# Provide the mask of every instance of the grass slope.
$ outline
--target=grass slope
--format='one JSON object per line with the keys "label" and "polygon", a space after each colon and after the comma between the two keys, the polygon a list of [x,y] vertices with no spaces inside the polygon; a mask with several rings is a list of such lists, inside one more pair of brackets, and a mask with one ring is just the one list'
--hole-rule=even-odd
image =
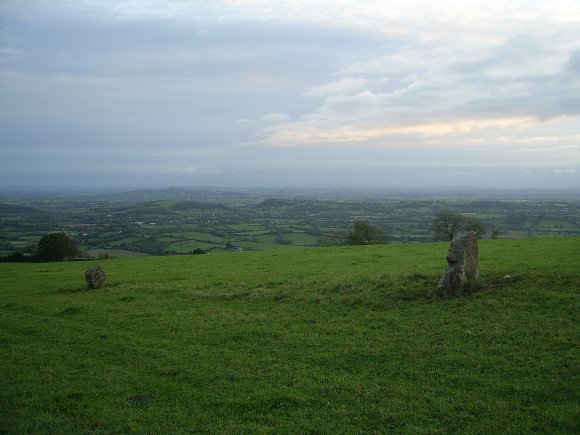
{"label": "grass slope", "polygon": [[574,238],[480,242],[481,282],[472,296],[448,300],[431,297],[445,266],[446,244],[395,245],[246,253],[105,260],[100,262],[112,282],[106,289],[86,291],[83,276],[88,263],[0,264],[0,356],[0,431],[4,433],[113,433],[261,432],[524,433],[579,433],[578,336],[580,239]]}

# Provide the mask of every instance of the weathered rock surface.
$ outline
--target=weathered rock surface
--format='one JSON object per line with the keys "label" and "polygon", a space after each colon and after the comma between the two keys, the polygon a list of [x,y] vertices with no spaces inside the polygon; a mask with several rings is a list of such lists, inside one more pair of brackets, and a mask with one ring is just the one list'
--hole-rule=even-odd
{"label": "weathered rock surface", "polygon": [[107,281],[107,277],[104,271],[98,266],[94,266],[86,270],[85,274],[85,278],[87,282],[88,287],[92,289],[96,289],[106,285]]}
{"label": "weathered rock surface", "polygon": [[453,238],[447,257],[448,265],[445,274],[440,283],[437,292],[440,295],[448,297],[455,297],[461,295],[464,291],[465,287],[468,283],[473,282],[479,278],[478,261],[478,249],[477,234],[472,231],[468,233],[461,233]]}

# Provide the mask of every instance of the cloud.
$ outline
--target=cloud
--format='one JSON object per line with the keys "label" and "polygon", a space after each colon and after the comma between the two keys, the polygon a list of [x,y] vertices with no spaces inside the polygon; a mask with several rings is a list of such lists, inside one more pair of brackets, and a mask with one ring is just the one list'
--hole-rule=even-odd
{"label": "cloud", "polygon": [[[572,134],[574,135],[551,136],[536,136],[530,137],[526,136],[520,137],[515,136],[499,137],[498,141],[505,143],[514,144],[520,143],[521,144],[532,144],[536,143],[545,144],[552,144],[564,142],[580,142],[580,134]],[[555,151],[567,149],[580,149],[580,146],[576,145],[564,145],[562,146],[552,146],[549,148],[542,148],[545,150],[551,150]],[[530,148],[530,150],[537,150],[537,148]]]}
{"label": "cloud", "polygon": [[222,159],[226,152],[223,148],[217,147],[211,147],[213,148],[195,149],[168,149],[160,151],[153,151],[148,154],[152,157],[161,158],[173,158],[175,157],[180,158],[199,157],[203,157],[207,156],[211,157],[218,156]]}
{"label": "cloud", "polygon": [[317,97],[321,97],[338,94],[339,95],[351,94],[364,89],[368,82],[366,79],[346,77],[339,80],[312,88],[303,94],[306,96]]}
{"label": "cloud", "polygon": [[[456,135],[485,129],[499,138],[505,134],[505,127],[513,127],[520,131],[555,118],[580,116],[580,76],[570,72],[570,65],[580,44],[574,36],[580,26],[557,26],[544,23],[547,29],[527,34],[508,35],[501,43],[496,40],[475,50],[462,43],[438,45],[417,42],[391,54],[351,64],[336,72],[341,78],[310,89],[303,95],[322,98],[322,103],[314,112],[304,115],[297,121],[265,129],[262,143],[274,146],[310,146],[315,144],[337,142],[359,142],[396,135],[414,135],[418,137]],[[366,88],[361,92],[353,92],[358,88]]]}
{"label": "cloud", "polygon": [[263,115],[260,119],[265,122],[281,122],[288,121],[292,118],[288,115],[283,113],[268,113],[270,114]]}
{"label": "cloud", "polygon": [[114,160],[117,170],[137,175],[147,172],[197,174],[204,180],[202,171],[246,169],[248,174],[264,173],[263,182],[283,168],[303,175],[326,167],[325,176],[332,177],[332,168],[349,168],[365,179],[367,168],[422,168],[518,168],[518,173],[544,167],[544,175],[579,166],[580,66],[580,6],[573,0],[462,1],[400,0],[215,0],[29,0],[4,3],[0,33],[0,164],[0,173],[21,174],[13,179],[24,179],[45,165],[85,168],[87,161],[81,157],[89,151],[95,168],[108,166]]}
{"label": "cloud", "polygon": [[317,121],[303,121],[296,123],[289,123],[265,129],[268,144],[281,147],[291,147],[309,144],[337,144],[369,141],[373,139],[384,138],[396,136],[435,137],[465,134],[480,129],[488,129],[492,128],[501,129],[510,126],[520,126],[535,123],[534,118],[503,118],[499,119],[477,120],[464,120],[451,122],[431,123],[425,123],[413,125],[384,127],[378,126],[374,127],[364,126],[358,127],[351,125],[339,125],[329,128],[328,123]]}

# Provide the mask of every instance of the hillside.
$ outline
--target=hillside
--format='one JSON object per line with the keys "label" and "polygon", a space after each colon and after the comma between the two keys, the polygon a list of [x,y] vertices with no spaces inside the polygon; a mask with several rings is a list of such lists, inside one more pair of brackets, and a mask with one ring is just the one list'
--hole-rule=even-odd
{"label": "hillside", "polygon": [[[0,330],[2,387],[0,391],[0,433],[185,433],[189,432],[346,433],[356,432],[401,433],[579,433],[579,343],[580,237],[481,241],[480,246],[481,281],[474,294],[449,301],[432,296],[445,267],[446,243],[334,248],[316,248],[220,255],[173,256],[46,264],[0,264]],[[102,290],[86,290],[83,273],[92,264],[100,264],[109,276],[110,285]]]}

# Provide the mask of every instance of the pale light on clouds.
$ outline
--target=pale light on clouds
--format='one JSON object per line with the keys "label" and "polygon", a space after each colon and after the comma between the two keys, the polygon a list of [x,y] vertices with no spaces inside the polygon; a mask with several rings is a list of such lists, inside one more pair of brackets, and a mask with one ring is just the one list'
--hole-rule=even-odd
{"label": "pale light on clouds", "polygon": [[[488,120],[463,120],[445,123],[426,123],[419,125],[404,126],[356,128],[350,125],[330,127],[315,121],[304,121],[293,124],[284,124],[266,129],[267,139],[260,144],[266,143],[273,146],[289,147],[308,146],[327,143],[333,145],[340,143],[360,142],[380,138],[388,138],[392,136],[413,136],[417,138],[444,136],[449,136],[468,133],[480,129],[496,129],[500,130],[510,126],[521,128],[526,125],[531,125],[536,121],[532,118],[503,118]],[[381,146],[388,147],[397,145],[385,141]]]}

